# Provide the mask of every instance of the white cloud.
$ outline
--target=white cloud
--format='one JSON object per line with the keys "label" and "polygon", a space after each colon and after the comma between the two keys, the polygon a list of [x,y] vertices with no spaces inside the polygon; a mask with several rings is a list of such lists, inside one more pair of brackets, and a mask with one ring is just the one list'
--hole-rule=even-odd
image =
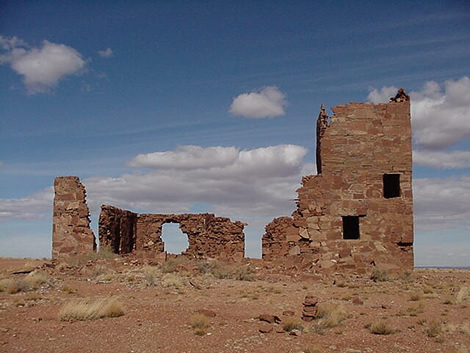
{"label": "white cloud", "polygon": [[15,37],[11,38],[2,38],[0,42],[7,53],[0,57],[0,63],[5,64],[9,64],[14,71],[23,76],[23,80],[27,88],[29,93],[37,93],[46,92],[51,88],[57,85],[60,80],[69,75],[82,73],[86,66],[86,62],[78,51],[70,47],[63,44],[57,44],[44,40],[40,48],[29,48],[20,40]]}
{"label": "white cloud", "polygon": [[395,97],[399,89],[393,86],[386,87],[384,86],[379,90],[375,89],[375,88],[370,91],[368,96],[368,100],[373,103],[375,104],[382,103],[388,103],[390,100],[390,98]]}
{"label": "white cloud", "polygon": [[413,164],[424,166],[442,169],[457,169],[470,168],[470,151],[453,151],[449,152],[433,151],[425,151],[418,150],[413,152]]}
{"label": "white cloud", "polygon": [[416,143],[424,148],[433,149],[445,148],[462,140],[470,137],[470,79],[467,77],[463,77],[456,81],[450,80],[445,82],[443,92],[441,86],[437,83],[432,81],[427,83],[421,92],[411,92],[411,102],[412,122],[414,130],[414,138]]}
{"label": "white cloud", "polygon": [[[456,81],[452,80],[446,81],[443,86],[433,80],[426,83],[421,91],[413,91],[410,93],[411,99],[411,112],[414,142],[422,148],[427,149],[442,149],[452,145],[462,140],[470,137],[470,79],[467,77],[463,77]],[[387,101],[386,96],[393,97],[392,91],[396,92],[396,87],[383,87],[380,91],[373,89],[369,94],[368,99],[375,103]]]}
{"label": "white cloud", "polygon": [[112,57],[113,56],[113,52],[111,48],[106,48],[108,49],[98,51],[98,53],[101,57],[106,58]]}
{"label": "white cloud", "polygon": [[415,223],[417,230],[430,230],[460,228],[464,227],[469,228],[470,212],[469,204],[470,196],[470,177],[468,176],[445,178],[432,178],[415,179],[413,182]]}
{"label": "white cloud", "polygon": [[248,118],[261,118],[281,116],[285,114],[285,108],[288,104],[284,93],[274,86],[269,86],[259,90],[241,94],[235,98],[234,98],[230,107],[229,112],[234,115],[239,115]]}
{"label": "white cloud", "polygon": [[33,219],[38,219],[48,217],[52,217],[51,208],[52,210],[53,194],[53,187],[49,187],[27,197],[19,199],[0,199],[0,221],[15,219],[20,219],[24,220]]}
{"label": "white cloud", "polygon": [[[100,177],[89,178],[82,181],[86,185],[89,206],[94,213],[98,210],[101,204],[108,204],[137,211],[172,213],[190,212],[194,204],[199,203],[209,204],[215,210],[225,210],[241,216],[267,217],[265,224],[274,216],[290,214],[296,207],[291,200],[296,197],[295,191],[299,184],[304,170],[302,161],[307,152],[305,148],[294,145],[280,145],[250,150],[239,150],[233,147],[221,147],[203,148],[195,146],[185,146],[172,151],[149,154],[149,159],[136,158],[133,162],[135,166],[151,166],[149,171],[122,175],[118,178]],[[6,218],[30,218],[29,212],[50,211],[52,206],[52,190],[47,199],[40,193],[18,200],[0,200],[0,210]],[[232,213],[219,214],[232,218]],[[169,155],[174,159],[174,164],[170,163]],[[195,161],[191,161],[191,156],[195,156]],[[313,169],[309,164],[307,170]]]}
{"label": "white cloud", "polygon": [[156,152],[147,154],[140,154],[127,164],[132,167],[166,168],[175,169],[185,169],[222,167],[232,163],[233,163],[238,156],[239,152],[235,147],[216,147],[204,148],[197,146],[181,146],[175,151]]}

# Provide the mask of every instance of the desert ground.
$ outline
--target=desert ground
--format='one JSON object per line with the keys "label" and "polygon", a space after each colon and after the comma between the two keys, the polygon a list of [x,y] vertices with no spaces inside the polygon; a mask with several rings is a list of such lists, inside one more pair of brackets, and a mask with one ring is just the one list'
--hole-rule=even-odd
{"label": "desert ground", "polygon": [[[115,353],[174,352],[278,352],[307,353],[336,352],[341,353],[378,352],[470,352],[470,270],[418,269],[395,278],[384,271],[375,271],[371,277],[337,273],[327,276],[306,274],[294,266],[273,265],[255,259],[236,264],[229,264],[213,260],[170,259],[160,265],[109,255],[76,258],[60,263],[45,259],[0,259],[0,352],[111,352]],[[309,322],[301,320],[306,296],[314,296],[319,302],[314,308],[315,318]]]}

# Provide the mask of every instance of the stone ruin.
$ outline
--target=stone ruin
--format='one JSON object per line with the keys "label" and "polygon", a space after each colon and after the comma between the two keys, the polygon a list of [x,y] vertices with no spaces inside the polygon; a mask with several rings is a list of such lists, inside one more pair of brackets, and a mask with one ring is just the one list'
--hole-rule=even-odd
{"label": "stone ruin", "polygon": [[[99,219],[99,234],[100,246],[110,248],[115,254],[130,254],[136,258],[155,259],[166,255],[162,238],[162,226],[166,223],[178,223],[181,231],[187,235],[189,246],[181,255],[197,258],[208,257],[227,260],[241,260],[244,256],[244,223],[238,221],[232,222],[229,218],[217,217],[213,214],[139,214],[103,204]],[[90,227],[89,210],[85,200],[86,195],[84,186],[80,182],[78,176],[57,177],[54,182],[55,196],[54,201],[52,258],[59,259],[86,254],[97,250],[95,236]]]}
{"label": "stone ruin", "polygon": [[95,236],[90,227],[89,209],[86,203],[86,192],[78,177],[73,176],[57,177],[54,182],[54,187],[55,193],[53,210],[52,249],[52,258],[61,258],[80,255],[84,255],[90,252],[95,251],[97,246]]}
{"label": "stone ruin", "polygon": [[243,231],[245,224],[238,221],[232,222],[229,218],[219,217],[209,213],[197,214],[138,214],[103,204],[99,219],[99,229],[100,245],[110,247],[115,253],[122,254],[133,253],[134,256],[149,259],[155,258],[160,254],[164,254],[164,243],[161,237],[163,223],[178,223],[181,231],[187,235],[189,244],[187,249],[181,254],[196,258],[206,257],[229,260],[238,260],[244,258],[244,235]]}
{"label": "stone ruin", "polygon": [[[375,265],[395,272],[413,268],[413,220],[411,132],[409,96],[401,89],[387,104],[353,103],[332,108],[334,115],[329,116],[322,105],[316,126],[317,142],[316,146],[317,174],[302,177],[302,185],[298,190],[297,208],[290,217],[278,217],[268,224],[262,238],[262,258],[269,261],[298,263],[304,271],[314,272],[351,271],[367,274]],[[165,254],[161,226],[166,223],[179,223],[180,228],[188,237],[189,246],[182,255],[232,260],[244,258],[244,223],[209,214],[138,214],[111,206],[103,205],[99,221],[99,237],[101,246],[108,246],[117,254],[127,254],[146,259],[156,258]],[[53,225],[53,259],[96,251],[95,237],[89,226],[89,211],[85,201],[85,190],[77,177],[60,177],[55,179],[55,191]]]}
{"label": "stone ruin", "polygon": [[402,88],[389,104],[353,103],[332,108],[334,115],[328,116],[322,106],[317,122],[317,174],[303,177],[301,186],[298,190],[297,208],[290,217],[276,218],[266,226],[266,231],[262,238],[262,257],[266,260],[291,260],[309,266],[310,270],[331,271],[353,270],[358,273],[370,272],[371,266],[378,266],[385,269],[398,272],[413,268],[413,209],[412,186],[412,162],[410,104],[408,96]]}

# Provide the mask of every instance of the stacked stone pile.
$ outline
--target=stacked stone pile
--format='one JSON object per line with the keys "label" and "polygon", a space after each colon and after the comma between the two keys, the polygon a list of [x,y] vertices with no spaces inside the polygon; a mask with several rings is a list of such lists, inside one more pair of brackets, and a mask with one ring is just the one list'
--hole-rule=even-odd
{"label": "stacked stone pile", "polygon": [[308,322],[313,321],[316,317],[318,309],[317,305],[318,303],[318,298],[315,296],[311,295],[307,295],[304,300],[302,314],[302,320]]}

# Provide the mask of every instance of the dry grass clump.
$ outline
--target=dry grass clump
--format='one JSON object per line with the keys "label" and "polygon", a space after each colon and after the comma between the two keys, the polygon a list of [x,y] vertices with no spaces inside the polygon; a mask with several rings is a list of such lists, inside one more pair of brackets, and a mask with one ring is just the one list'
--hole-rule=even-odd
{"label": "dry grass clump", "polygon": [[390,280],[390,276],[387,270],[386,270],[375,268],[372,272],[370,278],[372,280],[375,282],[383,282],[388,281]]}
{"label": "dry grass clump", "polygon": [[455,302],[458,304],[460,304],[468,298],[470,297],[470,287],[468,286],[462,286],[457,294]]}
{"label": "dry grass clump", "polygon": [[0,292],[6,292],[10,294],[15,294],[20,292],[24,292],[37,289],[43,284],[49,281],[47,274],[43,272],[39,271],[34,271],[25,276],[21,278],[5,278],[0,280]]}
{"label": "dry grass clump", "polygon": [[235,271],[235,275],[234,275],[236,280],[245,281],[255,281],[256,277],[256,273],[255,269],[249,266],[239,266],[241,267],[237,267]]}
{"label": "dry grass clump", "polygon": [[162,277],[161,282],[161,286],[165,288],[169,288],[172,287],[176,289],[182,288],[185,284],[185,280],[181,277],[174,273],[167,273]]}
{"label": "dry grass clump", "polygon": [[94,320],[109,317],[118,317],[124,315],[124,310],[122,304],[115,298],[105,298],[92,301],[84,300],[86,299],[70,301],[60,310],[58,317],[60,321],[77,321]]}
{"label": "dry grass clump", "polygon": [[438,336],[443,330],[442,322],[432,321],[426,330],[426,335],[429,337],[434,338]]}
{"label": "dry grass clump", "polygon": [[282,325],[283,329],[285,332],[289,332],[293,330],[296,330],[303,331],[304,328],[302,324],[299,320],[293,318],[289,318],[285,320],[284,320]]}
{"label": "dry grass clump", "polygon": [[345,310],[342,305],[333,303],[322,303],[318,305],[317,317],[319,326],[323,328],[330,328],[338,326],[339,324],[347,318],[347,314]]}
{"label": "dry grass clump", "polygon": [[232,278],[233,273],[233,269],[232,266],[224,262],[216,260],[213,260],[206,263],[206,274],[210,274],[214,276],[215,278],[220,279],[228,279]]}
{"label": "dry grass clump", "polygon": [[423,313],[425,307],[423,303],[419,303],[418,305],[407,308],[407,312],[408,312],[410,316],[416,316],[419,314]]}
{"label": "dry grass clump", "polygon": [[183,256],[179,256],[175,258],[170,258],[161,264],[160,263],[160,268],[163,273],[170,273],[177,272],[181,266],[188,263],[188,259]]}
{"label": "dry grass clump", "polygon": [[79,255],[68,258],[67,261],[68,264],[74,266],[81,266],[89,262],[94,262],[98,260],[112,260],[120,256],[114,253],[111,247],[102,246],[97,252],[91,251],[84,255]]}
{"label": "dry grass clump", "polygon": [[410,298],[411,301],[419,301],[423,299],[423,297],[422,293],[418,292],[414,292],[416,293],[411,293]]}
{"label": "dry grass clump", "polygon": [[387,335],[395,333],[397,330],[390,326],[385,322],[383,321],[379,321],[381,322],[377,322],[366,325],[366,327],[372,334],[381,335]]}
{"label": "dry grass clump", "polygon": [[191,326],[194,330],[194,334],[200,336],[206,335],[206,331],[210,324],[209,319],[206,315],[199,313],[192,315],[190,319]]}
{"label": "dry grass clump", "polygon": [[158,279],[160,276],[160,271],[158,267],[154,266],[146,266],[142,268],[144,278],[147,286],[153,286],[157,285]]}

